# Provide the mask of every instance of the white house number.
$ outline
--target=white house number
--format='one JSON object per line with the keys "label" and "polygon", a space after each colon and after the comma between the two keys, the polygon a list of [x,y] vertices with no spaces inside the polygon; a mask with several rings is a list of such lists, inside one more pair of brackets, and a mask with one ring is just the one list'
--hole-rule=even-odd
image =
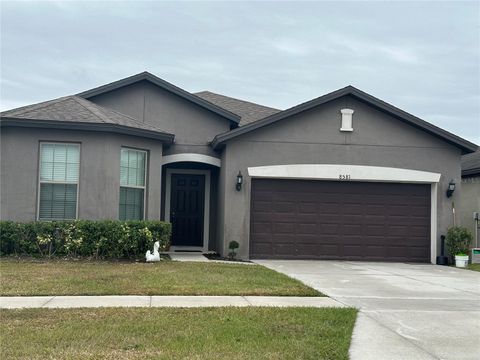
{"label": "white house number", "polygon": [[350,174],[340,174],[339,177],[340,180],[350,180],[351,178]]}

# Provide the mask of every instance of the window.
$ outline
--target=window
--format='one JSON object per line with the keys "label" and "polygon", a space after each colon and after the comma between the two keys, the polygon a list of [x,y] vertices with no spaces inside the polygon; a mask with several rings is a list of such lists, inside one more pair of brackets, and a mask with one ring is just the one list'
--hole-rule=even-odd
{"label": "window", "polygon": [[77,199],[79,175],[80,144],[54,143],[40,143],[40,149],[39,203],[38,220],[50,220],[77,219]]}
{"label": "window", "polygon": [[144,215],[145,190],[146,176],[146,157],[147,153],[143,151],[125,148],[121,148],[120,180],[120,192],[119,215],[119,220],[144,220]]}

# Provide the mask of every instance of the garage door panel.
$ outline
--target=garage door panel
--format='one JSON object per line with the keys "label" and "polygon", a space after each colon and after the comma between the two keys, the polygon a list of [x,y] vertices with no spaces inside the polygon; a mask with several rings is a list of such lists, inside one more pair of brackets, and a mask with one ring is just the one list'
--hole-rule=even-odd
{"label": "garage door panel", "polygon": [[385,212],[385,207],[384,205],[366,204],[364,206],[364,211],[366,215],[374,215],[381,216],[383,217],[386,211]]}
{"label": "garage door panel", "polygon": [[409,210],[409,215],[412,216],[426,217],[429,216],[430,211],[430,207],[424,206],[411,206]]}
{"label": "garage door panel", "polygon": [[272,232],[272,226],[271,222],[266,222],[256,221],[252,223],[251,224],[251,229],[257,236],[262,234],[266,234],[270,236],[270,235]]}
{"label": "garage door panel", "polygon": [[324,238],[328,238],[328,235],[333,235],[337,236],[338,233],[339,235],[340,229],[339,224],[331,224],[321,223],[317,225],[319,230],[318,235],[322,235]]}
{"label": "garage door panel", "polygon": [[346,215],[342,216],[343,223],[358,224],[364,224],[365,222],[365,216],[361,214],[344,214]]}
{"label": "garage door panel", "polygon": [[376,236],[384,237],[386,233],[385,228],[385,224],[378,224],[377,223],[370,225],[371,224],[366,224],[363,228],[363,234],[368,237],[370,238],[374,238]]}
{"label": "garage door panel", "polygon": [[340,251],[340,247],[338,244],[334,243],[330,244],[323,244],[323,245],[319,247],[321,251],[320,250],[319,256],[337,256],[337,255]]}
{"label": "garage door panel", "polygon": [[318,232],[317,224],[315,223],[300,223],[298,224],[297,233],[300,235],[307,234],[316,235]]}
{"label": "garage door panel", "polygon": [[294,254],[295,254],[295,245],[290,243],[276,243],[274,246],[274,255],[284,256],[288,256]]}
{"label": "garage door panel", "polygon": [[295,234],[296,230],[296,223],[278,222],[274,223],[273,224],[273,232],[275,235],[286,234]]}
{"label": "garage door panel", "polygon": [[269,213],[271,210],[271,201],[259,200],[255,202],[255,203],[253,206],[253,211],[257,212],[255,213],[264,212]]}
{"label": "garage door panel", "polygon": [[357,235],[362,233],[364,228],[365,227],[360,224],[344,224],[342,227],[342,233],[344,236],[353,235]]}
{"label": "garage door panel", "polygon": [[330,224],[336,224],[338,223],[340,219],[339,220],[338,214],[326,214],[321,212],[317,214],[317,222],[323,224],[323,223]]}
{"label": "garage door panel", "polygon": [[430,185],[345,182],[285,180],[253,179],[252,184],[250,254],[252,258],[266,258],[339,259],[385,261],[428,261],[430,253]]}
{"label": "garage door panel", "polygon": [[341,213],[344,215],[362,215],[364,212],[364,206],[361,204],[344,203],[341,207]]}
{"label": "garage door panel", "polygon": [[316,214],[317,212],[317,204],[315,203],[301,202],[298,207],[298,213],[301,214]]}

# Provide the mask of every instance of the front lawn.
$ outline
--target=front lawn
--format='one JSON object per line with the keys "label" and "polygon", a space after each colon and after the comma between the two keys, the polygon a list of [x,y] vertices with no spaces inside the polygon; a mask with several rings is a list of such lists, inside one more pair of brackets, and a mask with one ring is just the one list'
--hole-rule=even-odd
{"label": "front lawn", "polygon": [[356,316],[356,309],[310,308],[254,308],[213,308],[177,309],[153,308],[51,309],[2,310],[0,326],[3,339],[0,354],[2,359],[43,359],[47,358],[64,359],[196,359],[347,359],[351,336]]}
{"label": "front lawn", "polygon": [[76,295],[260,295],[283,296],[324,296],[315,290],[287,276],[258,265],[183,262],[163,261],[159,263],[111,262],[101,261],[29,260],[20,260],[1,258],[0,263],[0,295],[7,296]]}

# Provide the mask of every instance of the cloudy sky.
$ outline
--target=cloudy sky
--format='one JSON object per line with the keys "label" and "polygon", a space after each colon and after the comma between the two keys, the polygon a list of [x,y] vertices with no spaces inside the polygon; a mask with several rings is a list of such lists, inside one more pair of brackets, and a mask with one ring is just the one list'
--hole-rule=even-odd
{"label": "cloudy sky", "polygon": [[282,2],[121,2],[1,1],[1,110],[8,109],[75,93],[143,71],[148,71],[189,91],[208,90],[278,108],[284,109],[345,86],[351,84],[398,107],[476,143],[480,143],[480,8],[478,1],[461,2]]}

